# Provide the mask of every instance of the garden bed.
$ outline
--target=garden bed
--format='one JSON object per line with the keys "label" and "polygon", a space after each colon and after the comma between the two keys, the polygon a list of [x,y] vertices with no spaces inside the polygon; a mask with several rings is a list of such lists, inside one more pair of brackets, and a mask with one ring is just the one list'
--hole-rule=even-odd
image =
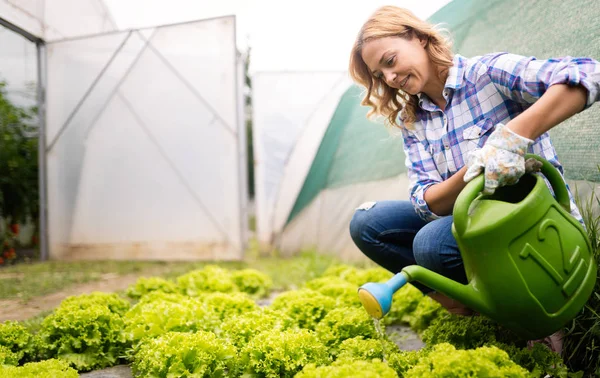
{"label": "garden bed", "polygon": [[[167,376],[294,377],[415,377],[496,375],[501,376],[566,376],[567,372],[559,357],[540,344],[532,350],[525,348],[525,341],[482,316],[468,318],[450,315],[435,302],[408,284],[395,294],[391,312],[381,321],[386,331],[382,336],[357,300],[356,289],[363,282],[381,282],[390,278],[390,273],[379,268],[361,268],[338,264],[319,271],[303,269],[304,283],[277,290],[274,296],[273,277],[255,269],[225,269],[216,265],[209,265],[169,279],[157,277],[141,278],[121,294],[99,292],[74,296],[62,301],[58,308],[37,322],[21,323],[7,322],[0,326],[0,355],[5,365],[26,365],[19,367],[4,367],[1,373],[5,377],[50,376],[77,376],[78,372],[87,377]],[[279,274],[286,274],[279,263]]]}

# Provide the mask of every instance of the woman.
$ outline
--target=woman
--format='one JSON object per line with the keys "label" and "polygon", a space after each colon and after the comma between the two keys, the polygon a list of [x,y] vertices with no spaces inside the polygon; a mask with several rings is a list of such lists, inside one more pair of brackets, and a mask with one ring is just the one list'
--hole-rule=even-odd
{"label": "woman", "polygon": [[[563,173],[547,131],[556,125],[600,100],[600,63],[588,58],[567,58],[544,60],[504,53],[490,54],[469,59],[452,53],[450,44],[432,25],[417,18],[407,10],[387,5],[376,11],[361,28],[351,53],[349,71],[355,81],[367,89],[362,104],[372,107],[371,114],[384,116],[388,125],[399,128],[402,134],[408,172],[410,201],[386,201],[365,203],[358,208],[350,224],[351,235],[358,248],[373,261],[395,273],[407,265],[418,264],[460,282],[467,282],[459,250],[451,231],[453,204],[467,182],[482,173],[486,176],[484,193],[492,193],[500,186],[516,183],[525,172],[524,153],[529,152],[542,156]],[[432,297],[453,313],[466,315],[472,312],[463,305],[416,282],[418,288]],[[571,194],[571,214],[584,224]],[[560,343],[553,348],[560,352]]]}

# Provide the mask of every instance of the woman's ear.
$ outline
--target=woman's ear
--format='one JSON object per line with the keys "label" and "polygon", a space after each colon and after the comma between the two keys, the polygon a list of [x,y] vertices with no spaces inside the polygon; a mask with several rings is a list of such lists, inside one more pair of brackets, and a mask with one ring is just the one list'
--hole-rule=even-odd
{"label": "woman's ear", "polygon": [[423,48],[427,45],[429,38],[425,36],[421,36],[420,38],[419,36],[419,41],[421,45]]}

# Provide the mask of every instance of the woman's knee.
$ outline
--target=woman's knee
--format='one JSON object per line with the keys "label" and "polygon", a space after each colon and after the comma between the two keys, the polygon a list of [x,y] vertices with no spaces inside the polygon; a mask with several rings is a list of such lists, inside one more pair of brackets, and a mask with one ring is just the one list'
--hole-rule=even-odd
{"label": "woman's knee", "polygon": [[423,222],[416,214],[412,205],[409,201],[380,201],[376,202],[367,202],[361,205],[356,209],[349,226],[351,236],[354,242],[360,247],[366,245],[371,245],[379,243],[379,236],[393,230],[404,232],[414,233],[423,226]]}
{"label": "woman's knee", "polygon": [[451,257],[454,253],[455,248],[458,255],[458,249],[453,247],[455,243],[451,231],[452,220],[449,216],[430,223],[424,227],[417,233],[413,242],[413,251],[415,259],[418,265],[422,266],[437,272],[441,272],[444,268],[444,263],[443,259]]}
{"label": "woman's knee", "polygon": [[367,230],[369,230],[368,226],[372,219],[365,210],[357,209],[354,214],[350,222],[349,228],[351,237],[355,243],[359,246],[367,239]]}
{"label": "woman's knee", "polygon": [[440,242],[436,239],[434,235],[419,232],[415,237],[413,244],[413,252],[415,260],[417,264],[433,271],[440,271],[439,257],[440,251],[439,246]]}

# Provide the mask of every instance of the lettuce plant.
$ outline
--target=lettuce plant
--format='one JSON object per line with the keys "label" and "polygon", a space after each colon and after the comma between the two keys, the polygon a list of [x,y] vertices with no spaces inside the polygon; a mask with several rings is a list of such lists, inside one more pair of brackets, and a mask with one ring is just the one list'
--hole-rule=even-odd
{"label": "lettuce plant", "polygon": [[177,281],[180,292],[186,295],[194,297],[204,293],[217,292],[229,293],[235,291],[236,287],[229,271],[215,265],[208,265],[202,269],[192,271],[177,278]]}
{"label": "lettuce plant", "polygon": [[274,310],[268,308],[264,308],[229,317],[221,324],[215,332],[221,337],[233,343],[236,347],[241,349],[244,346],[255,336],[263,331],[272,330],[277,330],[281,331],[289,329],[296,325],[294,320],[284,313]]}
{"label": "lettuce plant", "polygon": [[420,333],[429,327],[432,322],[444,313],[447,313],[439,303],[427,296],[423,296],[421,300],[418,303],[414,311],[405,314],[402,319],[407,322],[414,331]]}
{"label": "lettuce plant", "polygon": [[354,284],[358,286],[367,282],[362,282],[361,269],[349,265],[341,264],[335,264],[326,269],[322,276],[323,277],[336,277],[350,283]]}
{"label": "lettuce plant", "polygon": [[454,377],[458,378],[467,377],[510,377],[515,378],[524,377],[529,377],[529,372],[511,360],[506,352],[496,347],[481,347],[476,349],[466,350],[458,350],[453,346],[447,343],[442,343],[434,346],[431,352],[426,356],[420,359],[416,365],[406,372],[404,376],[406,378]]}
{"label": "lettuce plant", "polygon": [[387,359],[393,353],[398,352],[398,347],[392,342],[388,340],[370,339],[365,339],[361,336],[358,336],[344,340],[340,343],[337,349],[337,360],[360,360]]}
{"label": "lettuce plant", "polygon": [[357,287],[368,282],[384,282],[390,279],[393,275],[388,271],[380,267],[365,269],[361,269],[351,266],[343,264],[333,265],[326,270],[322,276],[325,277],[331,276],[340,278],[357,286]]}
{"label": "lettuce plant", "polygon": [[418,364],[422,357],[427,356],[431,349],[427,347],[421,350],[407,351],[400,350],[395,353],[391,353],[386,355],[386,359],[389,366],[395,370],[399,377],[404,377],[407,371],[411,369]]}
{"label": "lettuce plant", "polygon": [[571,376],[562,358],[556,353],[552,351],[546,346],[536,342],[531,349],[514,345],[502,343],[493,342],[485,345],[495,346],[507,352],[511,360],[531,372],[531,377],[564,377]]}
{"label": "lettuce plant", "polygon": [[228,293],[230,294],[216,292],[203,295],[197,299],[202,303],[207,314],[211,317],[222,321],[236,315],[239,315],[249,311],[253,311],[259,308],[257,304],[246,294],[242,293]]}
{"label": "lettuce plant", "polygon": [[328,276],[324,276],[315,278],[304,283],[304,288],[305,288],[317,291],[324,286],[337,285],[349,284],[355,286],[347,281],[337,276],[330,275]]}
{"label": "lettuce plant", "polygon": [[212,332],[199,331],[195,333],[188,333],[170,332],[153,339],[146,339],[135,353],[132,368],[133,372],[137,375],[145,377],[167,378],[176,377],[222,377],[229,376],[234,377],[238,375],[238,366],[237,351],[235,347],[229,343],[216,337]]}
{"label": "lettuce plant", "polygon": [[416,323],[412,314],[417,308],[420,302],[424,299],[424,295],[415,287],[409,283],[405,285],[396,292],[394,293],[390,311],[382,320],[383,323],[387,325],[399,324],[404,323],[409,324],[411,320]]}
{"label": "lettuce plant", "polygon": [[9,365],[16,366],[18,365],[22,355],[22,352],[13,352],[10,348],[3,345],[0,345],[0,366],[4,365],[8,366]]}
{"label": "lettuce plant", "polygon": [[178,291],[175,283],[160,277],[140,277],[134,284],[129,286],[126,290],[126,295],[131,298],[137,300],[143,296],[151,292],[157,291],[167,293],[175,293]]}
{"label": "lettuce plant", "polygon": [[330,348],[338,346],[342,341],[359,336],[366,338],[371,338],[378,339],[379,335],[374,325],[373,320],[363,309],[355,308],[337,308],[330,311],[316,327],[317,334],[324,344]]}
{"label": "lettuce plant", "polygon": [[317,324],[324,318],[326,314],[334,308],[336,304],[336,300],[309,289],[301,289],[292,291],[285,292],[276,297],[271,304],[271,308],[275,310],[280,310],[295,320],[300,328],[314,330]]}
{"label": "lettuce plant", "polygon": [[62,301],[60,307],[68,307],[72,309],[78,308],[83,309],[87,308],[87,306],[95,304],[107,307],[111,312],[122,316],[130,309],[131,305],[127,300],[114,293],[92,292],[92,293],[69,297]]}
{"label": "lettuce plant", "polygon": [[247,375],[269,378],[291,378],[305,366],[312,363],[318,366],[330,364],[330,360],[327,349],[312,331],[301,329],[280,331],[275,329],[260,333],[253,338],[249,342],[241,351],[241,365]]}
{"label": "lettuce plant", "polygon": [[329,366],[322,366],[318,367],[313,364],[307,366],[299,373],[294,377],[299,378],[344,378],[348,377],[365,378],[397,378],[396,372],[385,363],[380,360],[364,361],[340,361],[335,362]]}
{"label": "lettuce plant", "polygon": [[49,359],[44,361],[27,363],[22,366],[17,367],[13,366],[6,367],[0,367],[0,375],[4,378],[75,378],[79,377],[78,371],[70,367],[68,362],[55,359]]}
{"label": "lettuce plant", "polygon": [[133,307],[124,317],[125,323],[124,333],[128,339],[132,341],[135,347],[142,339],[157,337],[170,331],[185,332],[193,332],[210,329],[219,322],[216,317],[209,313],[200,301],[195,298],[191,298],[181,295],[158,293],[142,297],[142,300]]}
{"label": "lettuce plant", "polygon": [[372,268],[359,270],[357,278],[358,282],[354,282],[358,285],[362,285],[368,282],[385,282],[392,278],[393,274],[387,270],[383,268],[379,267]]}
{"label": "lettuce plant", "polygon": [[38,346],[37,338],[33,335],[22,325],[16,322],[9,321],[0,324],[0,351],[6,364],[11,365],[17,365],[21,363],[35,360],[37,357]]}
{"label": "lettuce plant", "polygon": [[474,316],[470,317],[455,315],[445,312],[437,319],[422,333],[421,337],[424,342],[429,345],[444,343],[449,343],[459,349],[473,349],[493,342],[512,343],[519,340],[518,336],[512,332],[507,330],[492,320],[484,316]]}
{"label": "lettuce plant", "polygon": [[336,307],[347,306],[363,308],[357,293],[358,286],[335,276],[329,276],[327,277],[320,277],[307,282],[304,287],[306,288],[317,291],[322,294],[335,299],[336,303]]}
{"label": "lettuce plant", "polygon": [[53,313],[44,319],[38,335],[42,341],[43,353],[50,357],[56,357],[64,360],[79,371],[84,371],[111,366],[118,363],[129,343],[123,330],[125,324],[121,315],[111,311],[108,306],[94,303],[89,303],[84,309],[77,301],[65,301]]}
{"label": "lettuce plant", "polygon": [[255,269],[243,269],[231,272],[231,279],[239,291],[250,295],[256,298],[262,298],[268,296],[273,285],[271,278],[267,275]]}

